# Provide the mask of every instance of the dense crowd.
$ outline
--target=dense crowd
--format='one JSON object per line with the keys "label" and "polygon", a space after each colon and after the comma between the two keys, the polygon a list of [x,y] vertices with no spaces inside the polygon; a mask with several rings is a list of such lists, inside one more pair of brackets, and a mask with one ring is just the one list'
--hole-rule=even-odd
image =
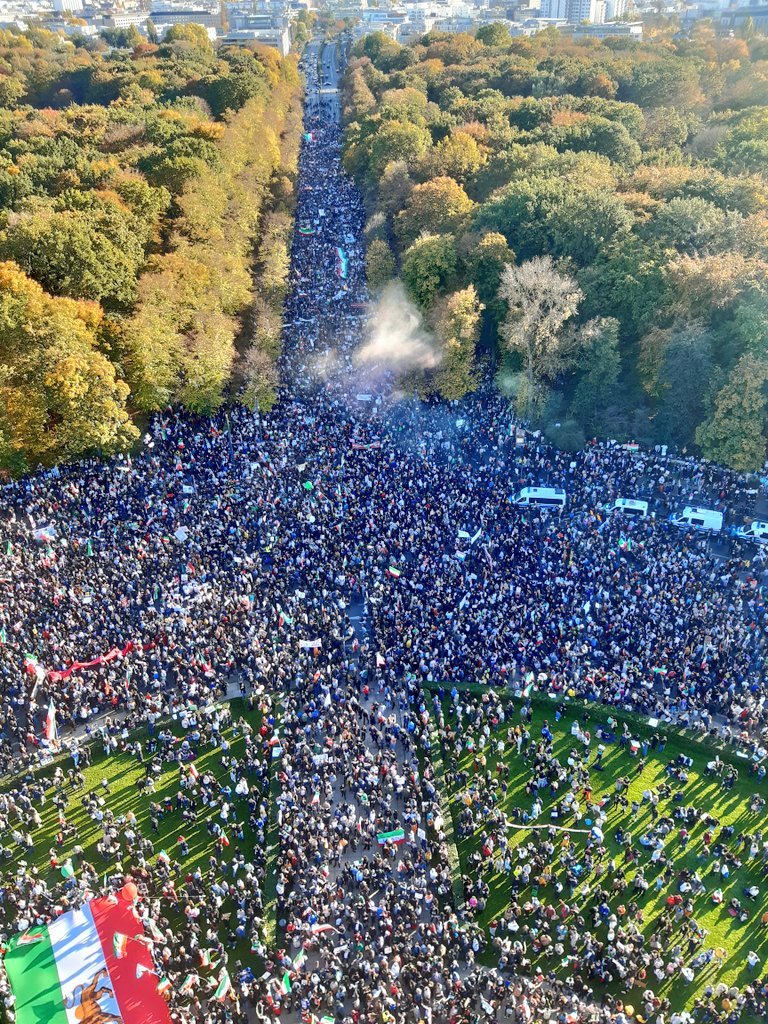
{"label": "dense crowd", "polygon": [[[169,713],[184,717],[193,743],[219,746],[232,783],[232,833],[247,830],[264,850],[272,740],[279,720],[281,757],[272,764],[279,783],[278,950],[263,946],[265,856],[241,863],[225,848],[209,869],[184,878],[135,827],[110,815],[108,794],[82,794],[104,829],[103,852],[117,862],[129,855],[140,911],[164,933],[161,956],[175,985],[200,968],[201,950],[225,961],[230,943],[247,937],[266,965],[263,977],[230,963],[237,1000],[214,1003],[203,985],[171,998],[178,1021],[331,1019],[348,1024],[493,1020],[505,1009],[523,1022],[547,1007],[563,1021],[593,1012],[579,987],[524,973],[521,960],[504,947],[505,963],[490,971],[475,962],[487,941],[452,891],[445,824],[427,753],[436,715],[421,690],[424,683],[509,685],[545,673],[551,692],[592,699],[728,735],[760,759],[768,715],[762,681],[768,620],[760,578],[738,556],[714,561],[707,540],[667,527],[665,512],[687,502],[740,509],[753,500],[748,482],[714,466],[597,444],[576,455],[560,453],[530,433],[519,447],[508,406],[488,387],[451,408],[394,398],[386,368],[361,370],[355,359],[366,319],[362,201],[340,163],[341,128],[316,101],[307,111],[284,338],[281,401],[267,417],[240,407],[208,420],[167,411],[153,420],[139,454],[45,471],[5,486],[1,496],[3,601],[0,610],[2,767],[7,771],[46,756],[42,722],[52,700],[72,758],[54,781],[54,795],[83,786],[78,768],[97,729],[116,752],[126,750],[132,726],[150,723],[153,747],[136,756],[183,763],[183,751],[153,724]],[[97,889],[99,870],[89,865],[55,891],[23,865],[22,852],[34,843],[41,788],[30,773],[0,804],[4,847],[21,867],[5,875],[0,912],[7,932]],[[260,706],[265,729],[247,740],[245,759],[230,765],[217,700],[239,690]],[[563,515],[517,508],[511,497],[523,485],[564,486],[569,502]],[[659,517],[632,522],[604,511],[616,495],[646,496]],[[179,767],[191,808],[224,800],[217,785],[189,778]],[[190,924],[183,932],[167,923],[180,909]],[[317,67],[306,61],[309,90],[317,88]],[[613,1003],[595,1011],[623,1019]]]}

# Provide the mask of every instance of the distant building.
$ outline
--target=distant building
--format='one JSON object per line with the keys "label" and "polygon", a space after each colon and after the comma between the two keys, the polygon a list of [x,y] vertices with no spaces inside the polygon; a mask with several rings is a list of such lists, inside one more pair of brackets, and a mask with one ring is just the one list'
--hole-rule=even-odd
{"label": "distant building", "polygon": [[83,0],[53,0],[53,9],[55,13],[77,14],[83,11],[84,7]]}
{"label": "distant building", "polygon": [[540,11],[540,15],[542,19],[555,19],[568,21],[571,3],[571,0],[541,0]]}
{"label": "distant building", "polygon": [[146,12],[136,11],[115,11],[104,18],[104,27],[116,29],[126,29],[132,27],[140,28],[144,26],[148,20],[148,16]]}
{"label": "distant building", "polygon": [[221,38],[222,43],[232,45],[246,45],[252,42],[257,42],[263,45],[273,47],[283,56],[289,53],[291,46],[291,36],[288,27],[278,28],[269,29],[231,29]]}
{"label": "distant building", "polygon": [[643,39],[643,22],[606,22],[601,24],[579,25],[575,27],[573,33],[575,37],[583,37],[587,36],[600,39],[616,36],[621,37],[627,37],[639,40]]}
{"label": "distant building", "polygon": [[750,19],[754,28],[760,31],[768,31],[768,6],[745,7],[731,8],[721,11],[719,22],[720,30],[733,31],[741,28]]}
{"label": "distant building", "polygon": [[583,22],[598,24],[605,20],[605,0],[541,0],[541,6],[540,10],[542,18],[564,20],[571,24],[577,25]]}
{"label": "distant building", "polygon": [[196,24],[204,27],[218,29],[221,25],[221,12],[200,9],[173,8],[169,9],[152,10],[151,19],[158,32],[161,25],[165,27],[181,24]]}
{"label": "distant building", "polygon": [[614,21],[623,17],[627,9],[627,0],[605,0],[605,21]]}

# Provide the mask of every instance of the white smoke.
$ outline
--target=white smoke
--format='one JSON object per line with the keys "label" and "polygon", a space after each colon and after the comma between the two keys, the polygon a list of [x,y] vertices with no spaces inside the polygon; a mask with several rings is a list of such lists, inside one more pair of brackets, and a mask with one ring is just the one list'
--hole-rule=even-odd
{"label": "white smoke", "polygon": [[415,370],[427,370],[436,367],[442,358],[437,341],[425,326],[421,313],[409,299],[401,282],[395,281],[385,286],[379,298],[372,305],[369,318],[366,340],[354,357],[358,364],[375,364],[398,375]]}

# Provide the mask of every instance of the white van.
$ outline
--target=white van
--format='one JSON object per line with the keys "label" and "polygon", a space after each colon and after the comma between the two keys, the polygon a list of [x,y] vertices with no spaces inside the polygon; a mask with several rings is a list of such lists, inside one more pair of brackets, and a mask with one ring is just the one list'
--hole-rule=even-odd
{"label": "white van", "polygon": [[754,520],[747,526],[742,526],[735,530],[734,536],[739,539],[751,541],[760,545],[768,545],[768,522]]}
{"label": "white van", "polygon": [[648,502],[638,499],[618,497],[612,504],[605,506],[605,511],[618,512],[635,517],[642,518],[648,517],[649,513],[649,509]]}
{"label": "white van", "polygon": [[561,509],[565,507],[567,495],[563,489],[546,487],[524,487],[513,499],[515,505],[522,506],[530,506]]}
{"label": "white van", "polygon": [[670,516],[670,522],[680,528],[689,528],[716,533],[721,531],[723,523],[723,513],[715,510],[692,506],[686,506],[683,510]]}

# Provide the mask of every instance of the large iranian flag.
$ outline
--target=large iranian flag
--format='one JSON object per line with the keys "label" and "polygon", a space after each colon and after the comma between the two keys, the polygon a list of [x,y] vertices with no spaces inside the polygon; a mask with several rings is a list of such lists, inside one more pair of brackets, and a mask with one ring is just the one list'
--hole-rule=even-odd
{"label": "large iranian flag", "polygon": [[129,901],[98,897],[79,909],[68,912],[45,927],[33,927],[11,939],[4,960],[5,966],[15,999],[16,1024],[170,1024],[168,1006],[157,990],[158,981],[142,926]]}

